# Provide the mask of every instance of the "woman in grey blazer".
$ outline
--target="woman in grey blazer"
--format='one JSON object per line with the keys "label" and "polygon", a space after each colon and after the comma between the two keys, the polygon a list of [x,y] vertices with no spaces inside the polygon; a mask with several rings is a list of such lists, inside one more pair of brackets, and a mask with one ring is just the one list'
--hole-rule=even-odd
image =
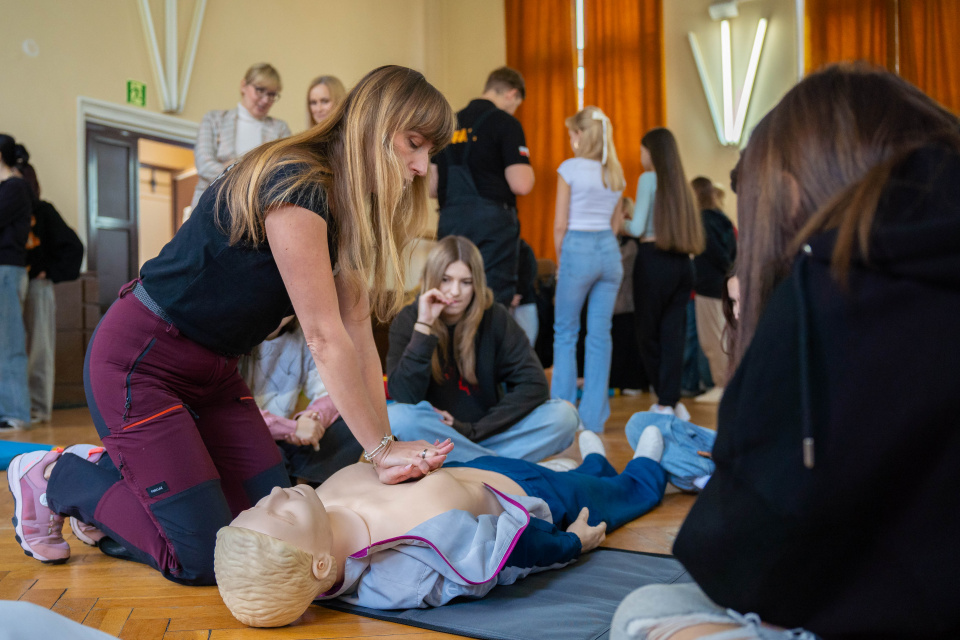
{"label": "woman in grey blazer", "polygon": [[199,177],[192,203],[195,207],[205,188],[222,173],[227,166],[248,151],[264,143],[292,135],[286,122],[268,116],[270,109],[279,98],[282,85],[279,73],[269,63],[258,63],[248,69],[241,83],[240,90],[241,97],[237,107],[229,110],[214,110],[205,114],[201,122],[194,151],[197,171]]}

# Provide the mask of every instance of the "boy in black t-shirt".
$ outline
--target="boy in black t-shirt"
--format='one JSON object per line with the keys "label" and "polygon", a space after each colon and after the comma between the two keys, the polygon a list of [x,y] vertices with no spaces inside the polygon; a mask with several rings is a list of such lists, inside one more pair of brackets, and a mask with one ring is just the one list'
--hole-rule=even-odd
{"label": "boy in black t-shirt", "polygon": [[516,211],[516,196],[530,193],[534,183],[534,174],[529,162],[529,152],[520,122],[512,115],[526,97],[523,77],[513,69],[501,67],[490,74],[482,95],[457,114],[458,125],[450,146],[435,158],[431,170],[431,195],[438,196],[440,207],[438,238],[454,235],[467,236],[480,249],[484,262],[488,285],[494,292],[496,301],[509,306],[517,288],[517,271],[519,228]]}

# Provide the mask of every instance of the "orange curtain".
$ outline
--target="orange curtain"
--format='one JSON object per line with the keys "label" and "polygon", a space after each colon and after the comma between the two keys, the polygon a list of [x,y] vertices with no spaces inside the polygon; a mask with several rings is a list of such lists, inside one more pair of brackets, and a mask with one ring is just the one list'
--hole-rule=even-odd
{"label": "orange curtain", "polygon": [[522,237],[531,245],[537,257],[555,257],[552,233],[557,179],[556,169],[569,154],[569,142],[563,119],[576,112],[577,98],[575,81],[576,65],[573,8],[572,0],[505,0],[507,65],[523,73],[526,87],[526,98],[515,115],[523,125],[535,177],[535,187],[531,194],[517,198]]}
{"label": "orange curtain", "polygon": [[956,0],[899,0],[900,36],[900,72],[903,77],[914,84],[954,113],[960,114],[960,3]]}
{"label": "orange curtain", "polygon": [[895,50],[890,32],[896,27],[889,10],[891,6],[891,0],[806,0],[806,69],[809,73],[827,64],[844,61],[863,60],[891,70],[895,69]]}
{"label": "orange curtain", "polygon": [[599,106],[609,116],[614,127],[614,140],[627,182],[626,195],[633,196],[641,169],[640,154],[640,141],[644,133],[651,128],[665,125],[665,108],[662,0],[584,0],[585,36],[584,64],[585,70],[584,104]]}

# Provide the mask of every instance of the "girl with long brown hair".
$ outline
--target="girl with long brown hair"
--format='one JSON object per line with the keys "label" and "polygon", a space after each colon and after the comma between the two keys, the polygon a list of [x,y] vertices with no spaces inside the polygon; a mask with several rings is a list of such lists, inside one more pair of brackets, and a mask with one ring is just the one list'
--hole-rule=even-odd
{"label": "girl with long brown hair", "polygon": [[545,373],[526,336],[506,308],[493,300],[493,291],[487,286],[481,254],[475,245],[463,236],[446,236],[430,251],[422,274],[419,297],[399,313],[391,325],[387,365],[389,394],[398,403],[388,406],[391,426],[398,437],[431,440],[450,438],[456,446],[446,459],[459,462],[486,455],[499,455],[537,462],[570,446],[579,421],[576,410],[566,401],[549,399]]}
{"label": "girl with long brown hair", "polygon": [[697,625],[680,612],[721,626],[688,628],[689,637],[744,624],[765,638],[776,630],[757,626],[753,615],[733,623],[725,608],[757,614],[773,626],[805,628],[823,638],[951,638],[960,628],[955,592],[960,515],[953,488],[960,483],[960,432],[956,425],[956,372],[960,366],[960,120],[904,80],[886,71],[837,65],[810,76],[793,88],[754,130],[738,170],[740,314],[733,357],[737,366],[721,404],[713,457],[717,468],[679,532],[673,551],[699,585],[635,592],[621,608],[613,626],[624,629],[640,619],[624,637],[646,637],[669,624],[672,631]]}
{"label": "girl with long brown hair", "polygon": [[641,240],[634,266],[634,297],[637,339],[643,365],[658,399],[650,410],[662,413],[676,414],[683,419],[689,419],[689,414],[680,400],[681,380],[687,309],[693,286],[693,271],[690,257],[702,252],[706,246],[703,226],[695,207],[692,193],[684,171],[675,137],[667,128],[657,128],[649,131],[642,137],[641,160],[645,171],[639,179],[634,215],[628,226],[629,232]]}
{"label": "girl with long brown hair", "polygon": [[[454,117],[448,102],[419,72],[391,65],[372,71],[357,84],[336,114],[304,134],[257,147],[205,191],[192,215],[160,253],[141,268],[140,278],[124,286],[98,327],[88,349],[84,379],[91,413],[108,455],[82,450],[83,457],[56,450],[16,461],[9,477],[15,490],[19,538],[25,551],[46,561],[64,562],[70,549],[60,536],[63,513],[95,526],[112,542],[100,548],[153,566],[171,580],[188,584],[213,584],[213,543],[218,529],[273,488],[290,484],[267,426],[237,368],[237,356],[248,352],[277,328],[285,317],[296,313],[317,369],[334,403],[384,483],[420,477],[441,465],[452,445],[393,441],[387,416],[380,362],[372,335],[371,312],[388,319],[402,303],[402,292],[388,288],[388,274],[403,282],[405,248],[423,223],[427,212],[426,177],[430,154],[451,139]],[[40,524],[24,517],[33,513],[49,536],[31,534]]]}

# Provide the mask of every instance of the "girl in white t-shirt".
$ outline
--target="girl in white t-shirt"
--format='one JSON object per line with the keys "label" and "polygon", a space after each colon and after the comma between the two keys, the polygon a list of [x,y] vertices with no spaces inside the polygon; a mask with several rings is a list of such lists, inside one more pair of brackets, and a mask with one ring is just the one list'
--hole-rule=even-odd
{"label": "girl in white t-shirt", "polygon": [[577,383],[576,348],[583,305],[588,299],[584,383],[583,394],[579,409],[584,426],[594,432],[602,432],[609,413],[608,385],[612,347],[611,324],[617,294],[623,274],[618,243],[612,227],[612,218],[625,186],[624,175],[615,150],[610,120],[598,107],[589,106],[565,120],[575,157],[564,161],[557,170],[559,174],[554,231],[559,268],[556,296],[552,397],[576,403]]}

